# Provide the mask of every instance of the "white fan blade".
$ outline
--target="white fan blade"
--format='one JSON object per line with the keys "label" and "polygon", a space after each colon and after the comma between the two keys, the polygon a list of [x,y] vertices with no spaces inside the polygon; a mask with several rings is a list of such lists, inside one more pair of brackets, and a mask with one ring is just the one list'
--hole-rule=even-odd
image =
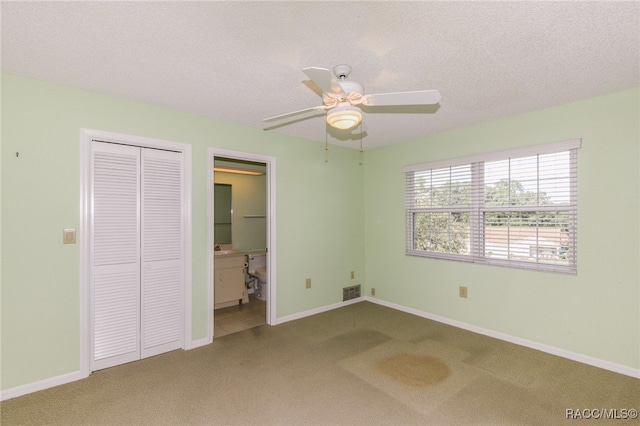
{"label": "white fan blade", "polygon": [[285,118],[295,115],[307,112],[318,110],[325,110],[328,108],[324,106],[317,106],[315,107],[307,108],[305,109],[287,113],[276,116],[270,117],[262,120],[263,122],[267,122],[274,121]]}
{"label": "white fan blade", "polygon": [[332,95],[340,95],[345,93],[343,89],[340,85],[338,80],[334,76],[332,72],[327,69],[314,67],[303,68],[303,72],[319,87],[324,91],[322,92]]}
{"label": "white fan blade", "polygon": [[441,96],[438,90],[421,90],[423,91],[400,92],[365,95],[362,99],[362,104],[369,106],[385,106],[408,105],[431,105],[436,104],[440,101]]}

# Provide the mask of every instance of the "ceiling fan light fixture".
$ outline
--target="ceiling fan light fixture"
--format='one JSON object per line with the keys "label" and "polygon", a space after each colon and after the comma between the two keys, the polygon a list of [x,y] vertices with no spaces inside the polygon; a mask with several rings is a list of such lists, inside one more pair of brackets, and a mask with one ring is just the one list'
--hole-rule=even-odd
{"label": "ceiling fan light fixture", "polygon": [[260,176],[265,174],[264,172],[237,168],[218,167],[214,167],[214,171],[216,172],[227,173],[239,174],[255,176]]}
{"label": "ceiling fan light fixture", "polygon": [[334,107],[327,115],[327,123],[333,127],[342,130],[350,129],[360,123],[362,119],[362,114],[359,109],[349,105]]}

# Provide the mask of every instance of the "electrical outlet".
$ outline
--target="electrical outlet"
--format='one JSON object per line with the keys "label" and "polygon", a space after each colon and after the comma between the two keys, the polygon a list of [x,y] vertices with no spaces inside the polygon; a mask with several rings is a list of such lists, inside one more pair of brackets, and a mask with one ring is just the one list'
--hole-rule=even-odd
{"label": "electrical outlet", "polygon": [[306,289],[310,289],[311,287],[311,278],[306,278],[305,283],[305,287]]}
{"label": "electrical outlet", "polygon": [[459,289],[459,297],[463,298],[467,298],[468,297],[468,293],[467,288],[466,286],[460,286]]}
{"label": "electrical outlet", "polygon": [[350,274],[350,278],[353,280],[355,276],[355,272],[353,271],[351,271]]}
{"label": "electrical outlet", "polygon": [[375,296],[376,294],[376,290],[375,288],[371,288],[371,296]]}

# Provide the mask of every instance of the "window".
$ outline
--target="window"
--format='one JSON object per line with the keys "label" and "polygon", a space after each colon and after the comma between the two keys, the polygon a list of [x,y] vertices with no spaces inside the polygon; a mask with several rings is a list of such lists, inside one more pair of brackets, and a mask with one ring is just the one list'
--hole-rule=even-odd
{"label": "window", "polygon": [[411,255],[569,273],[576,273],[577,193],[577,149],[581,144],[580,139],[503,152],[416,165],[405,167],[407,187],[407,254]]}

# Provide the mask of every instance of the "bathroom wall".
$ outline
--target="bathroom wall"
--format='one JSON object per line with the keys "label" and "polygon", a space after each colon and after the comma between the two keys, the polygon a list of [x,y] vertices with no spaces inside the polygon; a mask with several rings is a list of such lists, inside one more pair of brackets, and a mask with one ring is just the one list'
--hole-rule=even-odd
{"label": "bathroom wall", "polygon": [[[267,210],[267,175],[254,176],[220,172],[214,172],[214,183],[232,184],[232,206],[233,210],[232,227],[232,245],[234,249],[242,251],[259,250],[265,250],[266,246],[267,224],[266,214]],[[263,216],[261,217],[246,217],[248,216]]]}

